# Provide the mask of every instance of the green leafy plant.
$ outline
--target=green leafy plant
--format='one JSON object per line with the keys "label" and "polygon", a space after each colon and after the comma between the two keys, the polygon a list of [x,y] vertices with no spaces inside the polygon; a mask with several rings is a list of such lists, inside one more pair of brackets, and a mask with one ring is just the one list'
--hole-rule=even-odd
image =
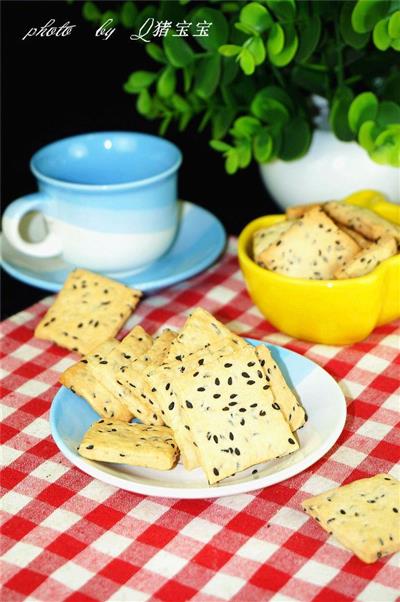
{"label": "green leafy plant", "polygon": [[[251,161],[268,162],[276,158],[288,161],[298,159],[307,153],[312,139],[317,109],[313,100],[317,95],[326,99],[329,111],[329,126],[341,141],[357,141],[377,163],[400,166],[400,62],[400,0],[260,0],[256,2],[221,1],[195,2],[182,0],[175,2],[111,3],[112,10],[101,11],[105,3],[84,2],[83,16],[97,25],[110,19],[135,33],[147,23],[167,21],[173,24],[166,35],[149,37],[149,43],[140,42],[156,65],[153,71],[138,70],[130,75],[124,86],[126,92],[135,96],[137,111],[146,118],[161,120],[160,133],[164,135],[172,121],[177,122],[181,131],[194,121],[199,131],[210,128],[210,146],[223,155],[227,172],[232,173],[249,165]],[[195,25],[200,22],[212,23],[208,36],[195,36]],[[184,20],[191,23],[187,36],[178,36],[173,27]]]}

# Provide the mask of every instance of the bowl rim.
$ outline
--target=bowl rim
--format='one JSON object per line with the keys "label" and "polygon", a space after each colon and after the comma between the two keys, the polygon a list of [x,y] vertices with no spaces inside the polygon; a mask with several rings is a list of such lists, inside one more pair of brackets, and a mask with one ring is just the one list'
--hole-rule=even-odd
{"label": "bowl rim", "polygon": [[262,227],[268,223],[271,225],[285,220],[286,214],[282,213],[280,214],[269,214],[256,218],[247,224],[240,233],[238,239],[238,256],[240,261],[258,275],[276,282],[277,283],[283,282],[287,284],[290,283],[294,286],[307,286],[317,288],[338,288],[340,287],[345,288],[355,283],[363,285],[371,284],[385,275],[387,268],[391,265],[397,265],[400,269],[400,255],[399,253],[383,261],[367,275],[347,279],[313,280],[292,277],[270,271],[258,265],[251,257],[247,249],[249,243],[252,235],[257,229]]}

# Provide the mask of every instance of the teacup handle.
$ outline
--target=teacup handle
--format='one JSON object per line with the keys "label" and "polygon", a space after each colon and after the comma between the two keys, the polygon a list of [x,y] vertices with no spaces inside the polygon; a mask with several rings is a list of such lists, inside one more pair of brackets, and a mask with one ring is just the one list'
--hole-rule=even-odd
{"label": "teacup handle", "polygon": [[46,220],[46,208],[49,202],[49,198],[44,192],[37,192],[22,197],[11,203],[6,209],[3,215],[2,221],[2,225],[4,233],[9,242],[18,250],[25,254],[37,257],[52,257],[62,253],[62,247],[60,239],[56,235],[50,231],[43,241],[35,243],[27,242],[21,237],[19,229],[20,223],[25,214],[31,211],[37,211],[43,214]]}

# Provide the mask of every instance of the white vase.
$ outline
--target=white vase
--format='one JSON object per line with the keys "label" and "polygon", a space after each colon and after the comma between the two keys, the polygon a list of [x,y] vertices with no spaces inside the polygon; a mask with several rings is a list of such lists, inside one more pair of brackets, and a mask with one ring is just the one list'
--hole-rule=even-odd
{"label": "white vase", "polygon": [[337,139],[331,131],[318,129],[314,131],[313,138],[309,151],[303,158],[288,162],[277,160],[270,163],[260,165],[260,169],[263,180],[268,190],[279,206],[283,208],[293,205],[340,199],[354,192],[364,189],[372,189],[382,192],[393,202],[400,203],[400,168],[377,164],[370,159],[366,151],[355,142],[343,142]]}

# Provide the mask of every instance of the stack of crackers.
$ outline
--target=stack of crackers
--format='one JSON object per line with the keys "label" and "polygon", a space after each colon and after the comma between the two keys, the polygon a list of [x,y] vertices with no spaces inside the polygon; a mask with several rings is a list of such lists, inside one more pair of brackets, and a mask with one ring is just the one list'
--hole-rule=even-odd
{"label": "stack of crackers", "polygon": [[287,210],[286,215],[287,219],[268,228],[264,228],[255,232],[253,240],[253,259],[263,268],[291,277],[318,280],[345,279],[363,276],[369,273],[383,261],[396,254],[400,240],[400,227],[365,208],[337,202],[328,202],[321,205],[314,204],[292,207]]}
{"label": "stack of crackers", "polygon": [[[175,464],[179,453],[186,470],[202,467],[211,485],[249,467],[291,453],[300,447],[295,433],[306,421],[305,410],[291,390],[268,348],[262,345],[254,347],[230,331],[204,309],[196,308],[179,334],[165,329],[155,340],[138,325],[121,341],[111,338],[98,346],[62,374],[60,382],[85,399],[102,418],[86,432],[78,452],[87,458],[170,470]],[[140,424],[131,423],[132,418],[139,420]]]}

